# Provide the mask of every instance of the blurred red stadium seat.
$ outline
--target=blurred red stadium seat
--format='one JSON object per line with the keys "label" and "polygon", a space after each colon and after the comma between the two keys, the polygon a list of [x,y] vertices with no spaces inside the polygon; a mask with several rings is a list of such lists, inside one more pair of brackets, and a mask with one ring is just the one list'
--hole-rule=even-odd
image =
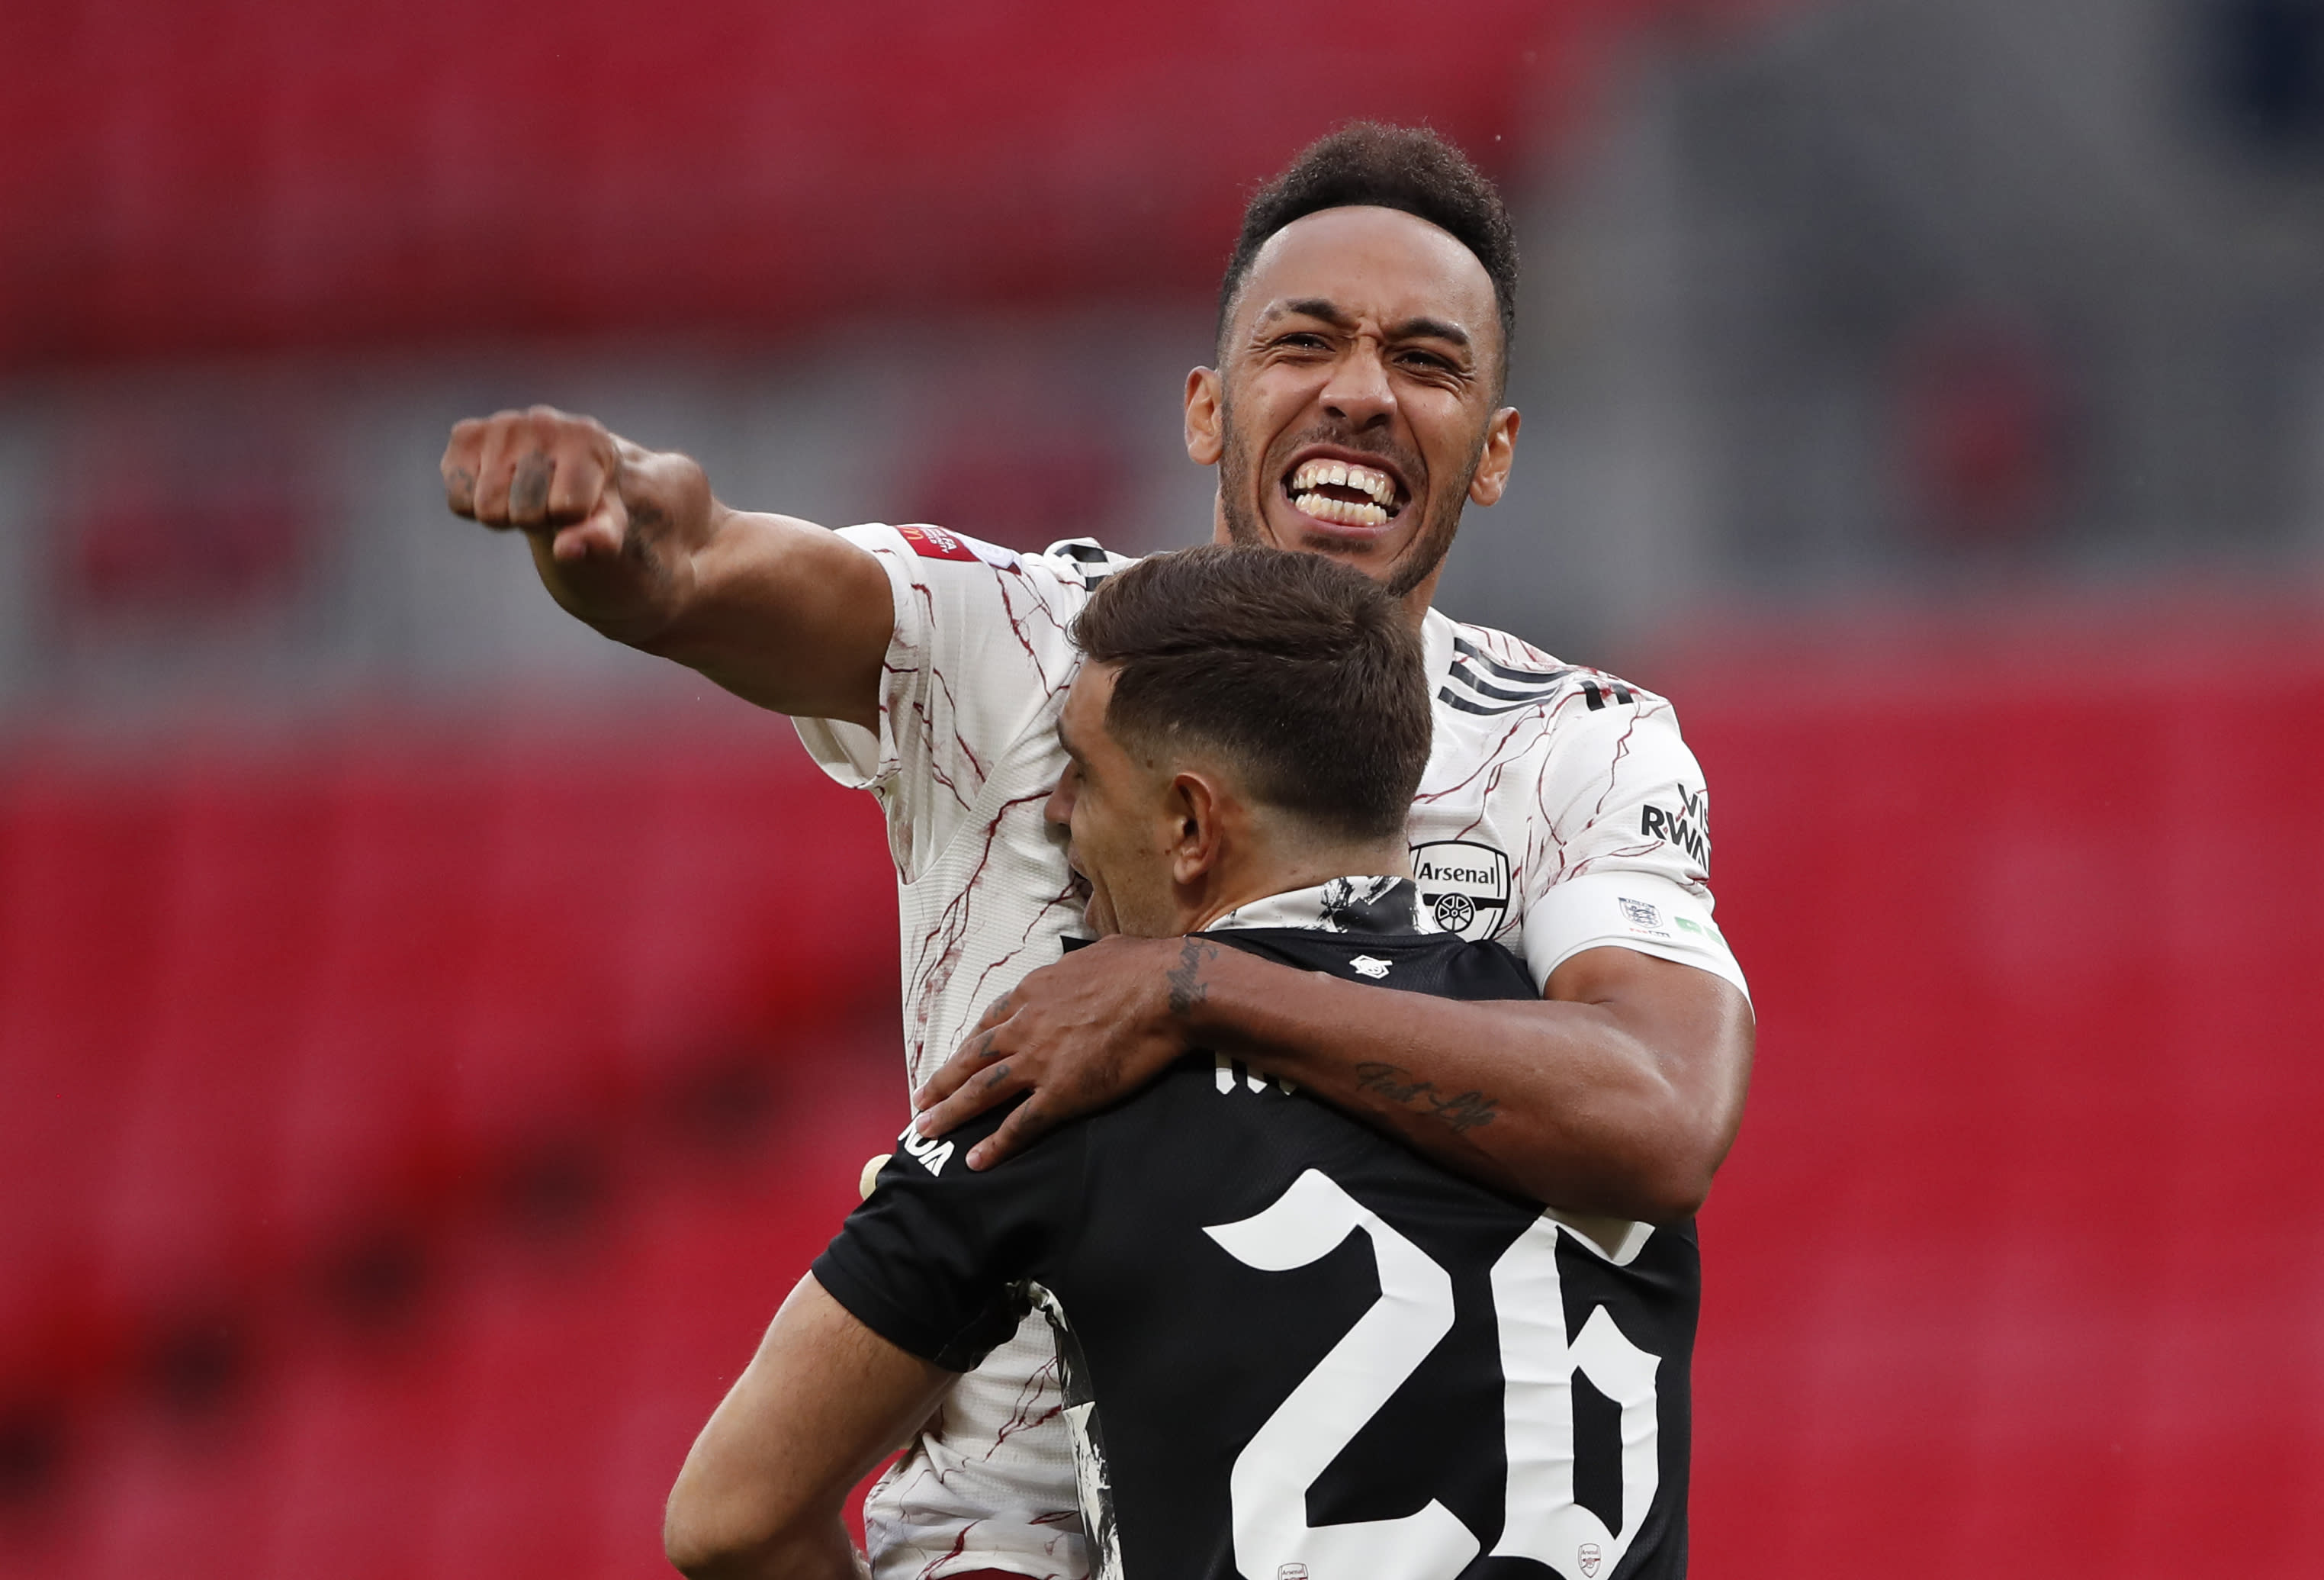
{"label": "blurred red stadium seat", "polygon": [[299,1052],[284,1089],[281,1206],[302,1248],[382,1208],[421,1209],[452,1183],[460,1168],[448,1116],[461,995],[471,978],[496,968],[476,952],[484,896],[479,878],[492,861],[491,779],[473,751],[419,738],[363,743],[327,756],[321,791],[330,809],[331,840],[324,868],[330,900],[313,938],[313,984],[294,1030]]}
{"label": "blurred red stadium seat", "polygon": [[2312,1340],[2324,1296],[2324,1177],[2307,1166],[2324,1093],[2324,997],[2312,989],[2324,893],[2324,645],[2196,620],[2180,642],[2114,633],[1957,630],[1939,648],[1893,659],[1764,644],[1757,663],[1722,660],[1669,679],[1715,790],[1720,916],[1751,971],[1763,1030],[1750,1116],[1702,1223],[1708,1290],[1698,1371],[1697,1554],[1707,1572],[1957,1575],[2004,1562],[2044,1572],[2169,1575],[2196,1558],[2255,1574],[2301,1573],[2320,1531],[2309,1487],[2324,1466],[2324,1357]]}
{"label": "blurred red stadium seat", "polygon": [[[897,304],[1203,294],[1212,288],[1243,190],[1301,144],[1344,117],[1379,111],[1386,75],[1397,115],[1448,131],[1499,171],[1555,116],[1545,106],[1617,20],[1766,9],[1766,0],[1463,0],[1444,21],[1474,48],[1402,50],[1409,16],[1385,0],[1270,11],[1199,0],[1149,13],[1039,0],[970,10],[920,1],[871,9],[714,1],[643,17],[618,0],[466,5],[415,0],[392,15],[268,0],[96,7],[17,1],[0,68],[0,355],[22,361],[242,346],[448,344],[582,328],[792,337],[818,319]],[[579,83],[619,84],[573,114]]]}
{"label": "blurred red stadium seat", "polygon": [[165,1308],[183,1298],[207,1302],[237,1286],[265,1255],[279,1224],[273,1167],[295,1018],[311,989],[314,938],[323,917],[326,828],[310,765],[298,761],[210,762],[198,754],[177,764],[164,793],[174,805],[175,840],[169,858],[148,875],[161,897],[162,917],[150,957],[119,964],[151,975],[153,996],[151,1032],[132,1069],[122,1144],[96,1209],[107,1299],[124,1309]]}
{"label": "blurred red stadium seat", "polygon": [[166,863],[175,832],[167,802],[136,782],[81,765],[33,759],[0,779],[0,1391],[24,1381],[36,1359],[42,1372],[77,1372],[98,1361],[112,1342],[97,1292],[92,1212],[119,1148],[137,1062],[150,1032],[157,986],[152,965],[163,926],[163,896],[152,877]]}
{"label": "blurred red stadium seat", "polygon": [[[855,1165],[899,1123],[892,904],[877,818],[771,735],[613,748],[579,739],[433,740],[386,732],[292,757],[185,754],[157,777],[37,753],[0,772],[0,1173],[11,1363],[74,1353],[96,1368],[154,1315],[103,1299],[257,1243],[283,1253],[447,1202],[407,1304],[334,1329],[306,1307],[254,1317],[250,1377],[209,1416],[147,1418],[133,1389],[88,1418],[77,1466],[107,1511],[103,1535],[22,1572],[451,1574],[483,1567],[651,1575],[658,1503],[693,1432],[851,1198]],[[2302,1489],[2324,1475],[2324,1178],[2310,1163],[2324,1094],[2324,999],[2312,986],[2324,891],[2324,644],[2212,621],[2167,646],[1959,634],[1923,651],[1723,644],[1719,663],[1646,677],[1674,692],[1714,788],[1720,917],[1753,975],[1763,1047],[1746,1132],[1702,1220],[1708,1294],[1697,1375],[1696,1552],[1704,1573],[1952,1575],[2006,1555],[2040,1571],[2172,1575],[2192,1551],[2246,1573],[2296,1573],[2324,1531]],[[524,1233],[475,1213],[474,1174],[556,1115],[589,1128],[601,1194],[577,1203],[578,1232]],[[703,1090],[760,1127],[739,1151],[687,1129],[688,1080],[742,1070]],[[576,859],[583,834],[615,824],[632,849],[618,864]],[[69,1275],[91,1244],[140,1275],[126,1285]],[[144,1203],[103,1238],[100,1204]],[[247,1520],[246,1548],[210,1535]]]}

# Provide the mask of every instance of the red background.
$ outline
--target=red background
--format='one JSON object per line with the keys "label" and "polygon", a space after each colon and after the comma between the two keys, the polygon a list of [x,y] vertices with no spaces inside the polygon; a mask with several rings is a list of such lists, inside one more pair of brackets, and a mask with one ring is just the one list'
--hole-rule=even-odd
{"label": "red background", "polygon": [[[850,1197],[854,1166],[899,1123],[889,870],[871,808],[820,782],[770,719],[733,737],[417,744],[390,732],[290,753],[208,747],[131,776],[73,756],[22,759],[0,785],[1,1005],[13,1396],[56,1403],[70,1432],[56,1496],[5,1550],[23,1573],[652,1573],[657,1501],[694,1428]],[[1673,689],[1712,782],[1720,916],[1754,979],[1761,1059],[1744,1134],[1707,1210],[1694,1511],[1699,1573],[1960,1575],[2003,1553],[2034,1572],[2176,1575],[2191,1552],[2244,1573],[2293,1573],[2317,1533],[2324,1395],[2324,1191],[2312,1167],[2324,1004],[2313,985],[2324,836],[2297,791],[2324,771],[2324,649],[2300,633],[2198,615],[2060,632],[2023,621],[1819,646],[1725,636],[1647,679]],[[318,1296],[309,1271],[351,1224],[409,1225],[432,1271],[408,1306],[368,1325]],[[547,1137],[597,1160],[598,1195],[566,1227],[530,1221],[498,1187]],[[152,1359],[186,1312],[218,1312],[246,1335],[243,1371],[205,1402]],[[670,1128],[691,1071],[758,1071],[763,1118],[718,1147]]]}
{"label": "red background", "polygon": [[1707,14],[1738,7],[1613,0],[1462,0],[1423,17],[1383,0],[1252,7],[1208,0],[1144,8],[1027,0],[965,5],[901,0],[815,7],[715,0],[679,6],[579,0],[314,6],[272,0],[14,0],[0,33],[0,358],[18,362],[271,346],[468,342],[607,328],[780,341],[840,310],[908,316],[969,304],[1201,294],[1214,288],[1245,193],[1325,125],[1360,113],[1434,122],[1503,174],[1542,127],[1540,103],[1610,22],[1660,11]]}
{"label": "red background", "polygon": [[[0,736],[0,1574],[45,1576],[658,1574],[658,1505],[688,1439],[901,1119],[890,873],[872,809],[812,775],[780,721],[732,714],[698,728],[617,717],[519,729],[393,715],[305,731],[171,729],[120,745],[90,730]],[[1923,624],[1853,615],[1809,642],[1750,625],[1709,633],[1634,677],[1673,695],[1711,780],[1720,913],[1753,979],[1763,1036],[1750,1114],[1702,1224],[1708,1289],[1697,1370],[1696,1573],[1714,1576],[2305,1574],[2324,1533],[2324,1188],[2319,1182],[2324,648],[2312,619],[2180,600],[2098,619],[2061,607]],[[1065,4],[787,5],[14,0],[0,14],[0,365],[40,406],[98,367],[325,348],[452,367],[556,335],[768,348],[835,323],[1207,296],[1248,188],[1339,115],[1432,120],[1513,184],[1536,175],[1629,28],[1773,8],[1696,0],[1112,8]],[[217,516],[267,528],[231,490]]]}

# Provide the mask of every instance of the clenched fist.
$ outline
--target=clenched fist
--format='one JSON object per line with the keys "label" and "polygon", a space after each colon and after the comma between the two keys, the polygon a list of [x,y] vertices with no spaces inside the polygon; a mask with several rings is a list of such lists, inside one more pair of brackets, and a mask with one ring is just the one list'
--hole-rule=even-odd
{"label": "clenched fist", "polygon": [[525,531],[542,582],[564,608],[610,637],[637,644],[648,643],[677,617],[692,588],[692,557],[710,538],[716,508],[702,467],[686,456],[647,451],[615,436],[593,419],[539,406],[456,423],[440,465],[448,504],[452,512],[493,528]]}

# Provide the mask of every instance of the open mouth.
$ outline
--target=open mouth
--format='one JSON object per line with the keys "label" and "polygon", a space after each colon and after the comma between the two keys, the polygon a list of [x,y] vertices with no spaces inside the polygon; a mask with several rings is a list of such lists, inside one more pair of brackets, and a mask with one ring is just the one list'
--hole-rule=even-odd
{"label": "open mouth", "polygon": [[1296,509],[1321,522],[1345,527],[1377,529],[1397,518],[1409,500],[1396,476],[1384,469],[1336,458],[1316,457],[1299,463],[1283,480],[1286,495]]}

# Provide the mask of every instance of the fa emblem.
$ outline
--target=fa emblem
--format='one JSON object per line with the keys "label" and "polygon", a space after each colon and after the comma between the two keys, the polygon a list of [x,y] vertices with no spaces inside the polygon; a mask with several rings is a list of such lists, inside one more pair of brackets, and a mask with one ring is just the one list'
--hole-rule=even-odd
{"label": "fa emblem", "polygon": [[1489,938],[1500,925],[1508,910],[1511,873],[1508,856],[1496,847],[1466,841],[1437,841],[1413,846],[1411,853],[1415,878],[1424,911],[1430,915],[1437,929],[1473,940]]}

